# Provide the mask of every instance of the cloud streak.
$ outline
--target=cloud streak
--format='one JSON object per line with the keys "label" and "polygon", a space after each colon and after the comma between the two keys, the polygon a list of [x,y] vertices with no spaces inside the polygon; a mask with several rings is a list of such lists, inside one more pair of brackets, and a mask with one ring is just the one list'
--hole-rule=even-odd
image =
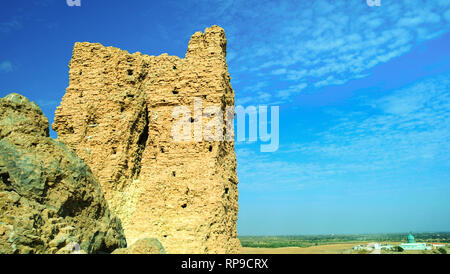
{"label": "cloud streak", "polygon": [[[368,7],[364,1],[335,1],[319,0],[317,1],[283,1],[271,2],[251,1],[232,1],[225,4],[215,3],[220,7],[214,15],[227,30],[229,38],[229,51],[233,58],[229,61],[232,74],[238,79],[247,75],[257,76],[259,81],[266,84],[259,92],[269,92],[272,96],[271,100],[281,100],[288,101],[301,92],[311,92],[327,86],[343,84],[352,79],[356,79],[367,75],[367,71],[376,66],[406,53],[422,41],[434,38],[448,31],[450,27],[450,1],[425,1],[421,0],[403,1],[384,1],[380,7]],[[250,98],[258,104],[262,99],[244,90],[237,94]],[[286,88],[271,85],[271,82],[285,82]],[[206,13],[200,20],[206,21],[210,18]],[[236,87],[244,87],[245,82],[239,82]],[[237,28],[235,23],[239,23],[243,28]]]}
{"label": "cloud streak", "polygon": [[0,23],[0,33],[10,33],[8,32],[19,30],[22,26],[22,24],[16,19],[12,19],[12,20],[1,22]]}
{"label": "cloud streak", "polygon": [[4,62],[0,62],[0,73],[5,73],[14,71],[13,70],[13,66],[11,62],[9,61],[2,61]]}
{"label": "cloud streak", "polygon": [[[404,174],[413,174],[421,169],[449,170],[450,166],[450,96],[448,92],[450,85],[450,74],[431,77],[394,91],[380,98],[369,99],[362,97],[358,99],[360,107],[365,110],[334,114],[332,126],[325,130],[318,132],[314,141],[281,145],[279,152],[282,157],[268,158],[246,148],[238,148],[238,160],[247,163],[238,169],[240,176],[250,183],[245,187],[256,189],[262,188],[287,189],[321,184],[340,183],[364,184],[363,178],[371,178],[375,184],[383,184],[382,180],[388,181]],[[272,177],[266,170],[277,170]]]}

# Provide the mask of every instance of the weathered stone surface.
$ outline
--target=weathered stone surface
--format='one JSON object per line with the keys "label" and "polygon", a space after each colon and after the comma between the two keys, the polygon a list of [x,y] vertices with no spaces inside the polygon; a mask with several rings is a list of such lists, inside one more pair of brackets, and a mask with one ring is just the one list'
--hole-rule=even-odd
{"label": "weathered stone surface", "polygon": [[[112,211],[120,217],[129,245],[140,238],[158,238],[168,253],[240,253],[240,244],[237,238],[236,227],[238,204],[236,161],[233,141],[195,141],[175,142],[171,136],[171,130],[176,120],[172,116],[173,107],[181,105],[186,106],[192,110],[195,97],[201,100],[203,110],[208,106],[234,106],[234,93],[231,87],[226,61],[226,38],[222,28],[214,26],[191,36],[185,59],[165,54],[155,57],[139,53],[130,54],[126,51],[96,43],[75,43],[69,71],[70,82],[60,106],[56,110],[53,127],[58,134],[58,138],[72,148],[91,168],[101,185]],[[223,114],[225,122],[231,118]],[[202,122],[204,126],[208,121],[204,118]]]}
{"label": "weathered stone surface", "polygon": [[142,238],[144,239],[139,239],[133,243],[130,247],[117,249],[116,250],[111,253],[113,254],[166,254],[165,250],[161,244],[157,239],[153,238]]}
{"label": "weathered stone surface", "polygon": [[13,133],[17,135],[33,135],[39,137],[48,137],[49,133],[49,123],[47,118],[42,113],[38,105],[33,102],[29,102],[28,99],[16,93],[11,93],[3,98],[1,101],[0,126],[0,139],[7,137]]}
{"label": "weathered stone surface", "polygon": [[125,247],[126,243],[119,219],[111,215],[99,185],[87,165],[70,149],[63,144],[48,137],[49,122],[36,104],[30,102],[24,97],[17,94],[11,94],[0,99],[0,253],[71,253],[70,245],[78,243],[80,248],[79,253],[111,252],[117,248]]}

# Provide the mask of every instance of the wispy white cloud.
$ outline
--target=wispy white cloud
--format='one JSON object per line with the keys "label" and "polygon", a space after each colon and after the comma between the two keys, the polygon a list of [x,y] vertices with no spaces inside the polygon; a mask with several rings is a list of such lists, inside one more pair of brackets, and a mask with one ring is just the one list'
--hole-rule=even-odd
{"label": "wispy white cloud", "polygon": [[2,61],[4,62],[0,62],[0,73],[5,73],[13,71],[13,66],[11,62],[9,61]]}
{"label": "wispy white cloud", "polygon": [[[245,166],[240,166],[238,170],[240,175],[251,182],[248,187],[257,188],[260,181],[266,187],[285,188],[296,187],[298,183],[303,186],[312,184],[342,182],[342,176],[355,179],[355,183],[365,183],[359,180],[362,173],[374,178],[384,178],[400,172],[411,173],[422,165],[440,169],[448,170],[450,161],[450,95],[448,91],[450,87],[450,74],[429,78],[394,91],[380,98],[373,99],[361,98],[358,103],[365,111],[335,112],[331,127],[316,134],[314,141],[309,142],[285,144],[281,146],[278,153],[285,155],[278,160],[273,154],[270,159],[246,148],[238,148],[238,160],[245,162]],[[278,170],[272,178],[266,178],[271,176],[267,170]],[[280,182],[276,186],[272,181]]]}
{"label": "wispy white cloud", "polygon": [[12,19],[12,20],[0,22],[0,32],[2,33],[6,33],[20,29],[22,26],[22,25],[19,20],[15,19]]}
{"label": "wispy white cloud", "polygon": [[276,96],[282,99],[287,99],[294,94],[299,93],[303,90],[308,86],[306,83],[302,83],[294,85],[293,85],[286,89],[281,90],[277,92]]}
{"label": "wispy white cloud", "polygon": [[358,162],[362,161],[371,162],[382,161],[383,166],[399,165],[410,160],[425,158],[448,159],[450,151],[450,97],[448,93],[450,82],[447,74],[446,76],[433,78],[396,91],[389,95],[375,101],[371,107],[380,110],[378,114],[372,115],[362,112],[353,113],[342,118],[338,124],[322,134],[318,141],[298,147],[298,152],[316,154],[328,157],[337,157],[341,160]]}
{"label": "wispy white cloud", "polygon": [[443,15],[445,20],[448,22],[450,22],[450,10],[448,10],[443,14],[445,15]]}
{"label": "wispy white cloud", "polygon": [[[289,84],[284,90],[272,89],[273,96],[272,100],[282,99],[287,100],[299,92],[298,86],[305,82],[308,88],[302,89],[312,91],[330,85],[338,85],[367,74],[368,70],[380,64],[402,55],[409,51],[416,45],[422,41],[433,38],[449,30],[450,1],[426,1],[422,0],[400,1],[386,1],[379,7],[368,7],[365,1],[333,1],[329,0],[307,1],[288,1],[266,2],[246,0],[223,4],[215,3],[220,7],[217,12],[210,16],[206,12],[202,20],[215,17],[220,10],[221,17],[218,23],[225,27],[229,36],[229,51],[233,57],[230,61],[230,68],[235,78],[248,73],[260,77],[261,82],[270,83],[274,76],[277,81],[285,81]],[[241,92],[237,96],[247,96],[255,98],[252,94]],[[240,23],[241,28],[237,28],[237,19]]]}
{"label": "wispy white cloud", "polygon": [[264,88],[268,86],[268,83],[264,81],[259,81],[254,84],[250,85],[247,85],[244,90],[246,92],[254,94],[255,93],[262,90]]}
{"label": "wispy white cloud", "polygon": [[287,70],[286,68],[279,68],[281,69],[276,69],[271,72],[271,74],[275,75],[279,75],[286,74]]}
{"label": "wispy white cloud", "polygon": [[326,79],[319,81],[314,84],[315,87],[319,88],[324,86],[339,85],[345,83],[346,81],[342,79],[336,79],[335,76],[331,75],[326,78]]}
{"label": "wispy white cloud", "polygon": [[245,97],[238,97],[236,100],[236,104],[239,105],[246,105],[251,102],[254,104],[255,102],[262,103],[269,103],[267,102],[271,101],[272,95],[271,93],[263,91],[258,91],[253,94],[253,95]]}

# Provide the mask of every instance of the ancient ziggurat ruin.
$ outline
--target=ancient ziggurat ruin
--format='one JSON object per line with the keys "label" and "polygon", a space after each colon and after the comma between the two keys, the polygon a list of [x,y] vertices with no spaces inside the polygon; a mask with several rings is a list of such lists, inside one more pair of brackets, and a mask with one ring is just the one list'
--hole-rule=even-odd
{"label": "ancient ziggurat ruin", "polygon": [[192,36],[184,59],[166,54],[154,57],[138,53],[130,54],[126,51],[96,43],[75,43],[69,67],[69,85],[60,105],[57,109],[52,127],[58,133],[58,139],[72,149],[90,168],[100,184],[110,209],[121,221],[127,244],[131,245],[141,238],[157,238],[168,253],[239,253],[241,247],[237,237],[236,226],[238,207],[238,196],[236,166],[236,159],[233,141],[198,141],[184,142],[174,141],[171,136],[171,129],[175,120],[172,115],[173,108],[180,105],[192,107],[194,98],[202,98],[203,107],[212,106],[234,106],[234,93],[231,87],[226,61],[226,40],[224,30],[216,25]]}

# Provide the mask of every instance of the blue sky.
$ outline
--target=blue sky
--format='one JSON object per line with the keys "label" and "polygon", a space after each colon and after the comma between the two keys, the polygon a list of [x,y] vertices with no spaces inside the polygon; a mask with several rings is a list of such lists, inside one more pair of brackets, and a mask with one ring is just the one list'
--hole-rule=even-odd
{"label": "blue sky", "polygon": [[450,0],[430,1],[382,0],[380,7],[369,7],[364,0],[342,1],[255,1],[245,0],[223,1],[119,1],[81,0],[82,7],[68,7],[65,0],[15,1],[2,1],[0,13],[0,97],[12,92],[21,93],[38,103],[51,121],[68,84],[68,66],[74,41],[100,42],[104,45],[155,55],[167,52],[171,55],[184,56],[190,36],[197,31],[216,24],[226,29],[228,44],[227,60],[237,103],[246,106],[263,104],[280,106],[280,148],[274,153],[261,153],[259,143],[237,143],[240,208],[238,227],[239,234],[248,235],[450,231]]}

